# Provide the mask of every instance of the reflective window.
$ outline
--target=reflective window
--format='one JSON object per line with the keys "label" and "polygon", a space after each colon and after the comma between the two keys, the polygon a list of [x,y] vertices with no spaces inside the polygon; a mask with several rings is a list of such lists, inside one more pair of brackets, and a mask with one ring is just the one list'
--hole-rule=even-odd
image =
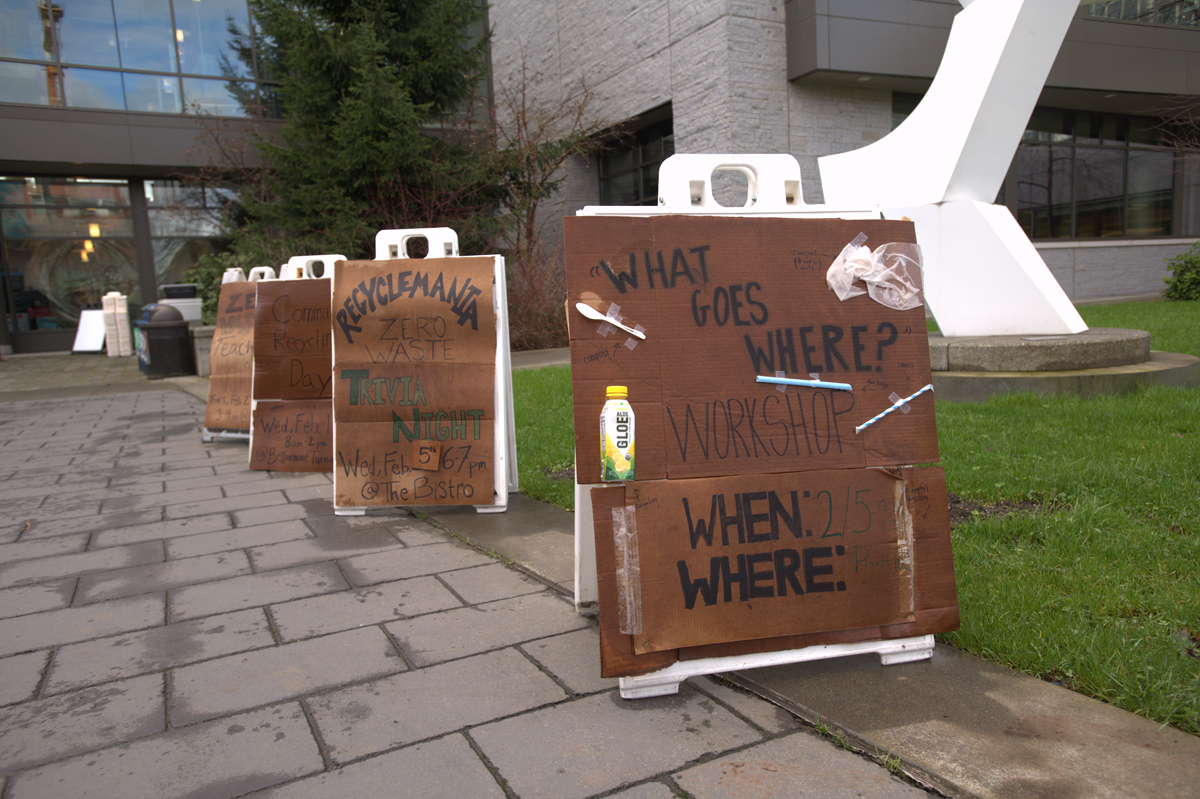
{"label": "reflective window", "polygon": [[640,205],[657,203],[658,173],[661,162],[674,153],[673,124],[669,119],[641,129],[634,134],[631,141],[623,141],[613,146],[610,151],[599,158],[600,190],[600,203],[607,205]]}
{"label": "reflective window", "polygon": [[60,0],[65,11],[56,29],[59,55],[62,62],[82,65],[120,67],[112,0]]}
{"label": "reflective window", "polygon": [[1081,148],[1076,149],[1075,161],[1076,223],[1075,237],[1098,238],[1124,235],[1125,183],[1125,151],[1121,149]]}
{"label": "reflective window", "polygon": [[74,67],[63,67],[64,95],[67,105],[74,107],[125,110],[125,101],[122,80],[122,73],[114,71],[93,70]]}
{"label": "reflective window", "polygon": [[42,331],[77,327],[81,306],[97,304],[107,291],[120,291],[135,298],[134,307],[141,296],[133,240],[94,241],[77,239],[73,240],[52,240],[4,241],[10,280],[13,287],[15,326],[18,331]]}
{"label": "reflective window", "polygon": [[185,77],[183,81],[184,98],[188,111],[213,114],[221,116],[248,116],[256,106],[254,83],[246,82],[211,80]]}
{"label": "reflective window", "polygon": [[183,110],[179,78],[170,76],[124,73],[126,108],[131,111],[174,113],[179,113]]}
{"label": "reflective window", "polygon": [[[53,46],[49,28],[49,12],[45,3],[37,0],[0,0],[0,57],[36,60],[49,60],[53,58]],[[53,3],[51,7],[56,18],[60,18],[62,14],[60,3]]]}
{"label": "reflective window", "polygon": [[121,66],[130,69],[174,72],[177,68],[175,53],[175,36],[171,23],[171,6],[169,0],[113,0],[118,32]]}
{"label": "reflective window", "polygon": [[1183,197],[1182,208],[1183,216],[1181,230],[1183,236],[1200,236],[1200,153],[1188,153],[1183,155],[1183,182],[1182,191]]}
{"label": "reflective window", "polygon": [[245,0],[189,0],[175,4],[176,34],[182,72],[204,75],[239,77],[248,77],[253,75],[253,59],[251,53],[249,16]]}
{"label": "reflective window", "polygon": [[61,105],[62,92],[58,82],[59,78],[59,68],[55,66],[6,62],[0,61],[0,102],[42,105]]}
{"label": "reflective window", "polygon": [[1110,0],[1107,2],[1097,3],[1087,6],[1087,16],[1132,22],[1193,27],[1197,25],[1198,0]]}
{"label": "reflective window", "polygon": [[1132,236],[1165,236],[1171,234],[1173,190],[1174,186],[1175,154],[1170,152],[1130,149],[1129,154],[1129,206],[1128,233]]}

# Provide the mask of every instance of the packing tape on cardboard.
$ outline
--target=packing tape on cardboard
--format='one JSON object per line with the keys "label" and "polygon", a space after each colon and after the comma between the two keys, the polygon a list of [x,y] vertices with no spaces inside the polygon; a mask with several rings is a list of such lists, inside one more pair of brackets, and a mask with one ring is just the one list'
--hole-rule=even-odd
{"label": "packing tape on cardboard", "polygon": [[642,607],[640,569],[637,535],[636,512],[635,505],[612,508],[614,544],[616,563],[615,575],[617,584],[619,629],[622,634],[633,635],[642,633]]}
{"label": "packing tape on cardboard", "polygon": [[885,410],[861,425],[856,426],[855,430],[856,434],[861,433],[865,429],[899,408],[903,408],[905,413],[909,412],[908,403],[925,392],[933,390],[933,384],[929,384],[905,398],[898,398],[894,392],[889,399],[895,398],[892,405]]}
{"label": "packing tape on cardboard", "polygon": [[[826,282],[842,301],[865,294],[878,303],[897,310],[908,310],[923,305],[921,294],[921,258],[919,245],[901,242],[885,243],[873,251],[863,245],[868,237],[861,232],[837,257],[827,271]],[[853,284],[861,280],[866,286],[866,290]]]}

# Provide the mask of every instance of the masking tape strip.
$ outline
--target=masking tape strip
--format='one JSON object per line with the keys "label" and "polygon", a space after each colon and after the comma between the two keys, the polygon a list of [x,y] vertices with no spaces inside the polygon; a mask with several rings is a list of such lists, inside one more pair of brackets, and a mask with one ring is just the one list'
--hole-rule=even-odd
{"label": "masking tape strip", "polygon": [[866,422],[856,427],[856,434],[883,418],[901,406],[906,404],[927,391],[933,391],[933,384],[928,384],[916,392],[909,396],[893,403],[893,405]]}
{"label": "masking tape strip", "polygon": [[900,397],[897,393],[894,392],[887,397],[890,401],[899,406],[899,409],[902,413],[907,414],[911,411],[911,406]]}
{"label": "masking tape strip", "polygon": [[640,569],[637,537],[636,508],[632,506],[612,508],[615,553],[619,628],[622,634],[633,635],[643,633]]}

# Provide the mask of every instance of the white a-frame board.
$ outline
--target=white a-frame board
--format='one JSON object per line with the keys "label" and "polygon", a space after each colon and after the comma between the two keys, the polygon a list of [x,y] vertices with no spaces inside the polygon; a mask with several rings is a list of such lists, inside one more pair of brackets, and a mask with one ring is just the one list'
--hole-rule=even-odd
{"label": "white a-frame board", "polygon": [[[496,323],[496,338],[494,390],[494,503],[473,505],[478,513],[498,513],[507,510],[508,494],[518,491],[517,456],[516,451],[505,269],[503,256],[494,255],[493,300]],[[375,242],[375,260],[387,260],[410,257],[407,248],[412,239],[425,239],[428,244],[428,257],[459,257],[457,234],[452,229],[443,227],[378,231]],[[341,516],[365,514],[366,506],[335,505],[335,514]],[[334,448],[336,453],[338,424],[334,421]]]}
{"label": "white a-frame board", "polygon": [[[644,216],[682,214],[734,216],[881,219],[879,209],[857,208],[837,209],[827,206],[805,204],[801,196],[800,167],[793,156],[785,154],[732,154],[676,155],[665,160],[660,168],[658,206],[587,206],[577,214],[583,216]],[[677,693],[680,683],[688,677],[874,652],[885,665],[932,658],[934,635],[907,638],[817,646],[756,654],[680,661],[660,670],[644,675],[618,678],[622,698],[631,699]],[[591,490],[601,484],[575,484],[575,600],[577,612],[590,614],[599,610]],[[741,172],[748,184],[745,204],[735,207],[718,205],[711,190],[714,173],[724,171]]]}

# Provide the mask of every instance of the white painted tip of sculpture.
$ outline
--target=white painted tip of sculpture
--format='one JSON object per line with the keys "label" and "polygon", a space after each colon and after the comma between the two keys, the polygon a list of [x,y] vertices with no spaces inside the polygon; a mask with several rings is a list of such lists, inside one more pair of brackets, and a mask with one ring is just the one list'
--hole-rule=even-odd
{"label": "white painted tip of sculpture", "polygon": [[249,282],[257,282],[263,280],[271,280],[278,279],[274,268],[267,266],[259,266],[251,269],[249,276]]}
{"label": "white painted tip of sculpture", "polygon": [[398,230],[382,230],[377,233],[375,241],[375,260],[408,258],[408,245],[411,240],[423,238],[428,242],[428,253],[426,257],[454,257],[459,255],[457,234],[453,229],[446,227],[437,228],[418,228]]}
{"label": "white painted tip of sculpture", "polygon": [[287,279],[313,279],[318,277],[315,271],[316,265],[322,265],[322,277],[330,277],[332,273],[332,267],[335,262],[341,260],[347,260],[345,256],[338,254],[325,254],[321,255],[293,256],[280,270],[280,276]]}
{"label": "white painted tip of sculpture", "polygon": [[944,336],[1060,335],[1084,332],[1089,329],[1007,207],[980,202],[961,201],[884,210],[884,217],[895,220],[906,216],[913,220],[922,250],[925,299]]}

